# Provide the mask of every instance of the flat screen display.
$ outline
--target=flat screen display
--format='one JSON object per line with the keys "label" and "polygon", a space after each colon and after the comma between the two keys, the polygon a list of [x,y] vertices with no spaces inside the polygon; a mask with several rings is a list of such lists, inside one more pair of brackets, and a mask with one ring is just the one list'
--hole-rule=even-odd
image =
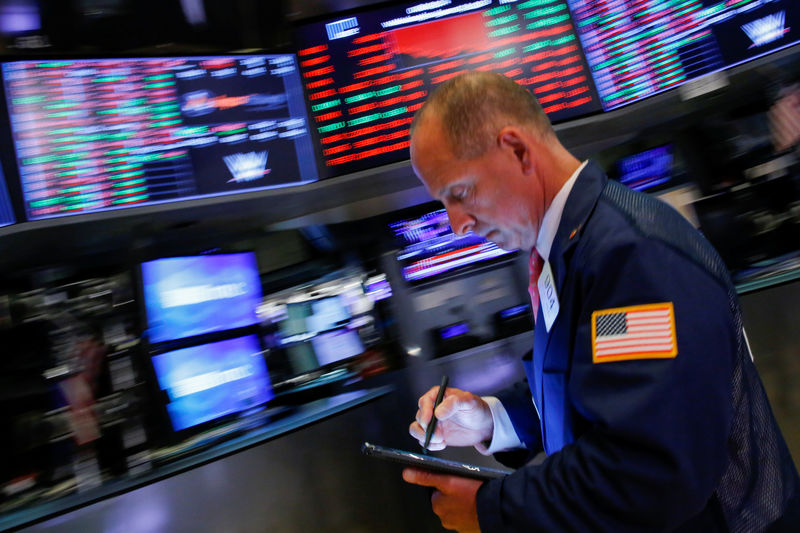
{"label": "flat screen display", "polygon": [[683,1],[657,0],[646,2],[622,1],[610,3],[604,0],[568,0],[604,109],[610,110],[675,87],[691,79],[753,59],[800,42],[800,14],[796,2],[792,0],[689,0]]}
{"label": "flat screen display", "polygon": [[311,341],[318,363],[323,366],[354,357],[364,352],[364,347],[356,330],[346,330],[346,329],[321,334],[314,337]]}
{"label": "flat screen display", "polygon": [[503,250],[493,243],[471,233],[461,236],[456,235],[450,227],[446,210],[442,209],[417,217],[402,220],[389,224],[395,236],[403,241],[404,246],[397,256],[405,280],[411,282],[419,281],[475,264],[492,260],[516,252]]}
{"label": "flat screen display", "polygon": [[668,182],[671,178],[673,157],[671,146],[665,145],[634,154],[620,159],[617,163],[619,175],[619,181],[632,189],[642,191],[662,185]]}
{"label": "flat screen display", "polygon": [[10,225],[16,221],[8,191],[2,169],[0,169],[0,227]]}
{"label": "flat screen display", "polygon": [[553,122],[602,110],[572,22],[566,0],[532,0],[513,2],[499,0],[445,1],[406,3],[345,16],[334,17],[298,28],[298,58],[313,117],[322,145],[323,159],[330,172],[338,174],[408,158],[408,129],[414,113],[435,86],[465,70],[490,70],[504,74],[532,90]]}
{"label": "flat screen display", "polygon": [[242,337],[176,350],[153,356],[151,359],[160,388],[168,394],[167,410],[174,430],[179,431],[232,414],[238,413],[267,403],[274,395],[266,364],[256,335]]}
{"label": "flat screen display", "polygon": [[143,263],[141,267],[143,291],[149,338],[151,344],[253,325],[259,322],[256,310],[260,303],[262,294],[258,270],[254,252],[242,253],[165,258]]}
{"label": "flat screen display", "polygon": [[307,122],[305,102],[294,54],[210,57],[14,61],[1,65],[27,218],[36,219],[302,184],[317,180],[316,160]]}
{"label": "flat screen display", "polygon": [[312,313],[306,320],[308,330],[314,332],[319,332],[334,329],[349,321],[351,316],[340,296],[333,296],[312,301],[311,306]]}

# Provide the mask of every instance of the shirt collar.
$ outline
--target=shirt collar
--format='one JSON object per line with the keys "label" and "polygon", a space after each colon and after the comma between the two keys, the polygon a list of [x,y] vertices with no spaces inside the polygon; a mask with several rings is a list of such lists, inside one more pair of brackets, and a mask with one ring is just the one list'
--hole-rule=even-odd
{"label": "shirt collar", "polygon": [[544,214],[535,247],[536,250],[546,263],[549,259],[549,254],[558,229],[566,202],[578,176],[584,168],[588,161],[584,161],[564,184],[558,192]]}

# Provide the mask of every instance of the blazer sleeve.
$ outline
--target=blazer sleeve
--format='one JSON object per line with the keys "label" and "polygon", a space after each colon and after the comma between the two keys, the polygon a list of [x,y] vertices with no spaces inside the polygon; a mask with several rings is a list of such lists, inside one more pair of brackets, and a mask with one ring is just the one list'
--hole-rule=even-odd
{"label": "blazer sleeve", "polygon": [[[627,532],[672,530],[705,508],[726,466],[726,444],[732,418],[731,387],[736,334],[725,289],[690,259],[661,243],[640,241],[618,246],[595,247],[596,256],[584,261],[575,256],[581,292],[574,302],[562,302],[559,319],[574,321],[573,346],[550,346],[548,350],[566,350],[572,353],[571,365],[567,370],[566,403],[583,427],[575,441],[547,457],[542,464],[523,467],[504,479],[485,483],[478,492],[477,505],[482,532],[509,531],[548,532],[557,531]],[[593,311],[662,302],[673,302],[678,353],[674,358],[640,359],[593,364],[591,319]]]}

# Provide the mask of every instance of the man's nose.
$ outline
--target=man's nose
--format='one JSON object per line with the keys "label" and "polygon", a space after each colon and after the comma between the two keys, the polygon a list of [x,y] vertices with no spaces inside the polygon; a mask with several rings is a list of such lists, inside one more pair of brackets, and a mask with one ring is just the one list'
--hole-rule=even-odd
{"label": "man's nose", "polygon": [[451,206],[446,208],[451,228],[456,235],[463,235],[470,231],[472,231],[476,222],[474,218],[462,209],[459,207]]}

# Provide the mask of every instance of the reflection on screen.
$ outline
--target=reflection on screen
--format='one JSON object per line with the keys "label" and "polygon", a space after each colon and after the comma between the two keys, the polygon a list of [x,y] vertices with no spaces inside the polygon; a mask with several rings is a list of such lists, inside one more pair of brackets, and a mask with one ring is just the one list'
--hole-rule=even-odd
{"label": "reflection on screen", "polygon": [[295,55],[273,55],[212,57],[18,61],[3,63],[2,70],[27,217],[33,219],[299,184],[317,180],[313,148],[308,130],[304,100]]}
{"label": "reflection on screen", "polygon": [[231,414],[241,412],[264,404],[274,397],[266,366],[256,335],[251,335],[178,350],[154,356],[152,360],[160,388],[167,393],[169,400],[167,410],[174,429],[178,431]]}
{"label": "reflection on screen", "polygon": [[150,343],[155,343],[253,325],[259,322],[256,311],[261,299],[261,287],[254,253],[227,254],[166,258],[141,264],[145,305]]}
{"label": "reflection on screen", "polygon": [[470,265],[503,256],[514,252],[501,249],[495,244],[471,233],[461,236],[456,235],[451,229],[446,211],[442,209],[426,214],[421,217],[398,221],[390,225],[396,236],[402,238],[406,244],[397,257],[402,267],[402,274],[407,281],[417,281]]}
{"label": "reflection on screen", "polygon": [[500,0],[459,1],[406,3],[306,25],[299,30],[299,60],[313,115],[321,140],[325,164],[337,173],[407,158],[408,130],[414,111],[420,108],[431,89],[464,70],[488,70],[502,73],[532,90],[552,120],[557,121],[601,110],[570,16],[566,0],[531,0],[511,3]]}

